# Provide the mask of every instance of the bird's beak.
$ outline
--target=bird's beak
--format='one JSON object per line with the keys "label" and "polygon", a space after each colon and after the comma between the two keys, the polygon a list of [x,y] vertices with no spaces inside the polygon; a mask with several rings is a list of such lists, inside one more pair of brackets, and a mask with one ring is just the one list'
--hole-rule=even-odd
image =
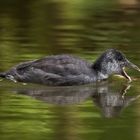
{"label": "bird's beak", "polygon": [[134,64],[127,60],[126,63],[127,67],[133,68],[134,69],[140,72],[140,68]]}

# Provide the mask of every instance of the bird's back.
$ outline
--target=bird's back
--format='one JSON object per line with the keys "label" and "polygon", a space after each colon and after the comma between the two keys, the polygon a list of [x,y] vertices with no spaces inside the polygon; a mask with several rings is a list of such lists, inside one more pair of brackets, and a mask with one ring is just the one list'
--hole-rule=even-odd
{"label": "bird's back", "polygon": [[85,60],[83,60],[77,57],[69,55],[54,55],[56,56],[51,56],[43,58],[33,62],[32,65],[32,67],[40,69],[46,72],[57,74],[62,75],[60,76],[71,75],[75,75],[83,73],[84,74],[88,74],[91,66],[91,64]]}

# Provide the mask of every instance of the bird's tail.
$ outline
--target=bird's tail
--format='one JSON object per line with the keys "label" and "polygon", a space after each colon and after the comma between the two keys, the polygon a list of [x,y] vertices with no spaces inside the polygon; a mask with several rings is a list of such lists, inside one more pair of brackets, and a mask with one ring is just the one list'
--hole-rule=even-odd
{"label": "bird's tail", "polygon": [[0,77],[3,78],[7,77],[6,76],[6,74],[7,73],[4,72],[0,73]]}

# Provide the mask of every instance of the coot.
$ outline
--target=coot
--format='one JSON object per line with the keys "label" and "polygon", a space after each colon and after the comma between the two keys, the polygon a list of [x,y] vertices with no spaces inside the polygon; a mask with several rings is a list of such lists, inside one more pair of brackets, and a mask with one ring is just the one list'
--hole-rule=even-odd
{"label": "coot", "polygon": [[34,83],[49,85],[59,86],[78,85],[90,83],[107,79],[110,75],[115,74],[120,75],[126,78],[130,81],[131,81],[131,79],[127,74],[124,69],[126,67],[130,67],[140,71],[140,69],[135,65],[126,59],[126,57],[119,51],[115,49],[108,49],[93,63],[91,63],[87,61],[77,57],[69,55],[58,55],[48,56],[44,58],[32,61],[25,62],[17,65],[13,67],[9,70],[0,74],[0,77],[6,78],[11,80],[15,82]]}

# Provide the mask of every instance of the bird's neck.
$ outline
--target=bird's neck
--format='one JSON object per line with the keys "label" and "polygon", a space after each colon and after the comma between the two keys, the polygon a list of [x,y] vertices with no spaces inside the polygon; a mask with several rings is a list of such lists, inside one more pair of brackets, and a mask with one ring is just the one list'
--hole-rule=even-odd
{"label": "bird's neck", "polygon": [[92,68],[96,74],[96,80],[98,81],[103,80],[108,78],[109,76],[106,70],[106,69],[103,68],[102,65],[98,64],[100,63],[96,63],[92,65]]}
{"label": "bird's neck", "polygon": [[97,81],[104,80],[108,78],[109,76],[109,75],[101,71],[97,71],[97,78],[96,76]]}

